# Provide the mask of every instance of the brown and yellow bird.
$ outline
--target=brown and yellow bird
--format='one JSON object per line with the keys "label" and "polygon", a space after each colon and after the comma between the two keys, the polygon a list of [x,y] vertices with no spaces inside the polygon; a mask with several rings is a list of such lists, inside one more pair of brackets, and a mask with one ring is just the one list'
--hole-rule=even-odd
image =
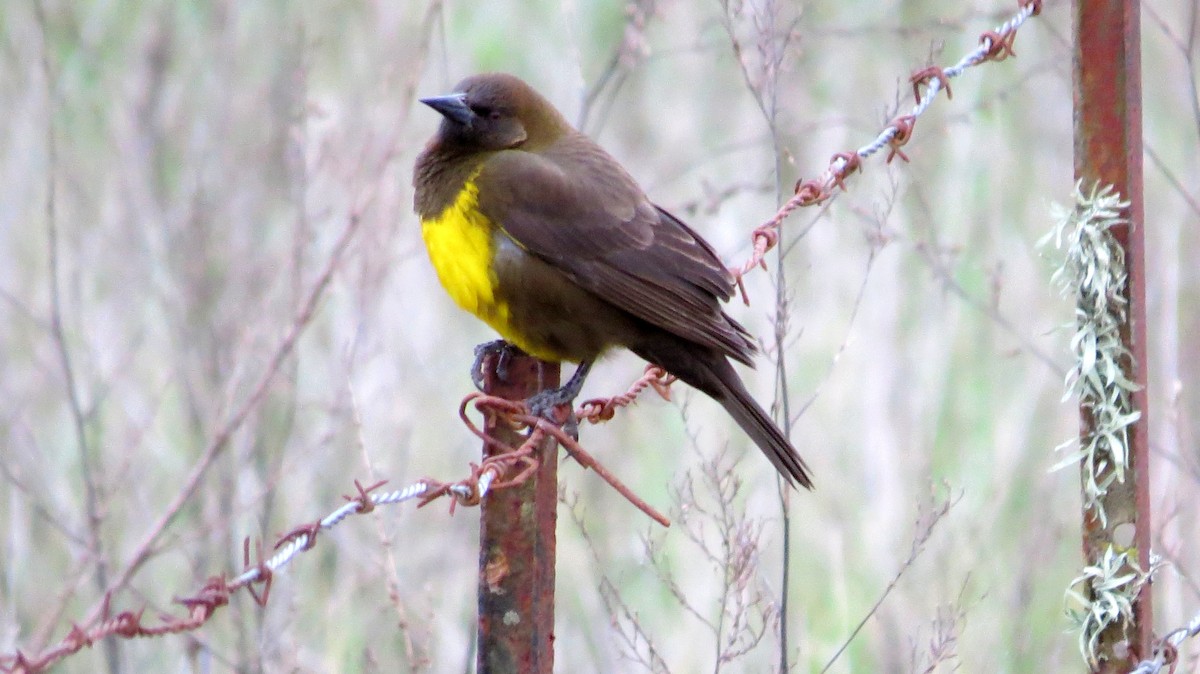
{"label": "brown and yellow bird", "polygon": [[733,278],[711,246],[687,225],[651,201],[616,160],[570,124],[547,100],[519,78],[504,74],[481,74],[464,79],[451,94],[421,100],[443,116],[439,129],[417,160],[414,174],[415,204],[427,249],[440,281],[457,304],[492,326],[508,342],[541,360],[577,362],[580,368],[559,392],[564,403],[577,395],[592,362],[614,346],[626,348],[718,401],[789,482],[812,488],[808,469],[792,445],[748,392],[728,359],[751,365],[755,347],[746,329],[720,310],[733,293]]}

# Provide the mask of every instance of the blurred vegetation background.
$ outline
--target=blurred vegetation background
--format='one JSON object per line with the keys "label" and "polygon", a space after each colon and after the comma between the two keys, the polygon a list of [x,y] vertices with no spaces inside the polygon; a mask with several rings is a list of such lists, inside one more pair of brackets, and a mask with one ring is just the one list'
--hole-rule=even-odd
{"label": "blurred vegetation background", "polygon": [[[1015,9],[1012,2],[516,2],[254,2],[9,0],[0,7],[0,599],[0,653],[40,650],[89,614],[182,489],[207,447],[222,449],[113,603],[114,610],[173,611],[210,576],[240,571],[244,537],[266,540],[336,508],[355,480],[459,479],[480,448],[456,417],[474,345],[494,336],[445,297],[425,256],[411,202],[411,164],[438,120],[414,98],[448,92],[467,73],[502,69],[525,77],[626,165],[657,202],[693,223],[733,265],[747,258],[750,230],[773,214],[797,179],[818,176],[833,153],[864,145],[911,97],[908,73],[924,64],[951,64]],[[1050,226],[1049,203],[1070,200],[1072,169],[1070,5],[1057,0],[1020,30],[1014,59],[969,70],[917,125],[907,162],[872,160],[828,210],[799,212],[784,227],[784,261],[746,278],[751,305],[730,307],[769,347],[749,381],[764,402],[780,401],[774,321],[785,320],[785,390],[796,443],[816,472],[817,491],[792,495],[787,656],[792,671],[819,671],[867,618],[829,672],[1070,671],[1083,668],[1063,614],[1063,591],[1080,567],[1078,474],[1048,471],[1078,424],[1073,401],[1060,401],[1072,304],[1047,282],[1054,262],[1033,247]],[[670,404],[648,396],[609,423],[582,429],[585,446],[677,524],[663,531],[573,462],[564,463],[559,532],[557,659],[559,672],[777,670],[783,534],[774,470],[711,403],[678,385]],[[471,671],[478,511],[435,504],[419,511],[407,504],[346,523],[276,579],[265,609],[240,595],[198,633],[94,647],[69,658],[58,671],[212,671]],[[1155,584],[1158,632],[1178,626],[1200,606],[1200,457],[1196,450],[1200,317],[1197,13],[1193,0],[1151,0],[1143,6],[1149,322],[1156,550],[1170,562]],[[599,365],[583,394],[613,395],[642,373],[639,361],[624,354]],[[351,238],[326,288],[317,284],[344,236]],[[323,290],[311,321],[301,315],[314,291]],[[778,268],[786,282],[783,311],[775,303]],[[278,372],[256,393],[280,353]],[[298,330],[294,353],[280,346]]]}

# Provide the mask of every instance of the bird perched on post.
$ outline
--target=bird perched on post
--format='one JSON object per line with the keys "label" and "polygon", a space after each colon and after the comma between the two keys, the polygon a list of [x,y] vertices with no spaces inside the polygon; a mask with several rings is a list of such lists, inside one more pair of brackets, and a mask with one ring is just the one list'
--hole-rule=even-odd
{"label": "bird perched on post", "polygon": [[717,400],[790,483],[812,488],[808,468],[789,441],[747,391],[729,359],[750,365],[756,349],[747,331],[719,307],[733,294],[734,280],[711,246],[683,222],[651,202],[621,165],[600,147],[570,125],[554,106],[523,81],[511,75],[494,73],[468,77],[449,94],[421,100],[442,115],[441,125],[417,160],[414,174],[415,204],[429,256],[442,284],[457,304],[492,326],[504,340],[538,359],[580,363],[569,383],[539,401],[557,404],[574,400],[592,363],[609,349],[622,346]]}

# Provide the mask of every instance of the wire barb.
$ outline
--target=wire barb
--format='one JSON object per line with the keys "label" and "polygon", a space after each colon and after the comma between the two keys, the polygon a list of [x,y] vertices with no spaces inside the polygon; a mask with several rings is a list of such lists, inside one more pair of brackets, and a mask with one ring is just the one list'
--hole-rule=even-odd
{"label": "wire barb", "polygon": [[[513,487],[523,483],[535,472],[538,466],[535,449],[549,434],[581,465],[592,470],[637,508],[663,526],[670,526],[669,520],[638,496],[583,448],[562,426],[530,413],[525,404],[474,392],[465,397],[460,407],[460,417],[472,432],[498,451],[480,465],[473,476],[476,481],[460,485],[482,496],[487,490]],[[651,388],[667,399],[669,395],[669,386],[676,380],[660,368],[649,366],[641,378],[635,381],[625,393],[612,398],[587,400],[575,413],[576,417],[594,423],[611,419],[616,409],[630,405],[646,388]],[[466,409],[471,406],[482,413],[502,416],[517,429],[529,429],[529,433],[520,447],[510,447],[483,432],[468,416]],[[517,474],[506,477],[515,468]]]}
{"label": "wire barb", "polygon": [[1151,657],[1138,663],[1135,669],[1131,670],[1130,674],[1160,674],[1165,666],[1169,673],[1173,673],[1178,656],[1178,650],[1184,640],[1196,637],[1200,632],[1200,613],[1196,613],[1185,626],[1173,630],[1165,635],[1155,643]]}

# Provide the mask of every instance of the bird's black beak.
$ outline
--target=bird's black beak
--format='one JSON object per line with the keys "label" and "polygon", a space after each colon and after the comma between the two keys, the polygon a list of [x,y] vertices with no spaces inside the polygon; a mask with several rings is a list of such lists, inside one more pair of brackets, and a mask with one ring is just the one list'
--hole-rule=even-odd
{"label": "bird's black beak", "polygon": [[466,94],[454,94],[420,99],[421,102],[429,106],[448,119],[469,128],[475,118],[475,114],[466,102]]}

